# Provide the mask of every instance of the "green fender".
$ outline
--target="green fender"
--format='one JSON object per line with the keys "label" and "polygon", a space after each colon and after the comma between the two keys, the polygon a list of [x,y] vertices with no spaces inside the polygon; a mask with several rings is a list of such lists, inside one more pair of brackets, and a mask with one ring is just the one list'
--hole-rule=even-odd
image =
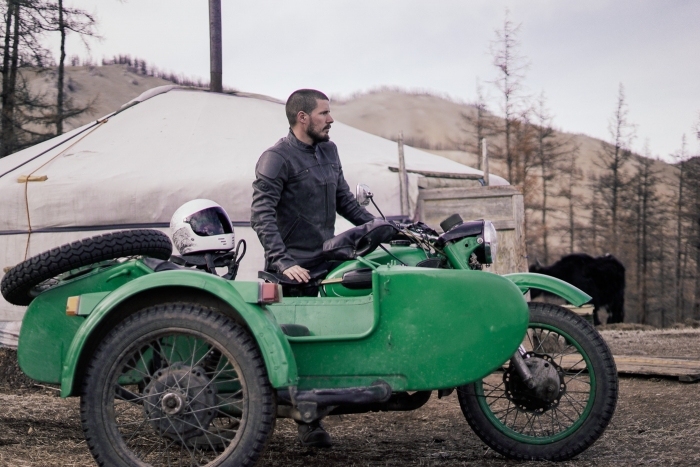
{"label": "green fender", "polygon": [[227,303],[236,311],[245,322],[250,330],[260,349],[266,365],[270,381],[273,387],[284,387],[297,384],[298,376],[295,358],[288,341],[271,313],[257,304],[258,282],[229,282],[217,276],[196,271],[167,271],[141,277],[130,282],[113,291],[98,303],[77,331],[72,341],[64,362],[61,377],[61,397],[68,397],[76,394],[75,380],[81,355],[90,336],[97,329],[105,318],[126,299],[147,291],[164,287],[192,288],[205,291]]}
{"label": "green fender", "polygon": [[518,286],[523,293],[527,292],[531,288],[540,289],[562,297],[570,303],[576,306],[580,306],[590,301],[592,297],[576,287],[566,282],[554,277],[546,275],[534,273],[514,273],[502,276],[509,279]]}

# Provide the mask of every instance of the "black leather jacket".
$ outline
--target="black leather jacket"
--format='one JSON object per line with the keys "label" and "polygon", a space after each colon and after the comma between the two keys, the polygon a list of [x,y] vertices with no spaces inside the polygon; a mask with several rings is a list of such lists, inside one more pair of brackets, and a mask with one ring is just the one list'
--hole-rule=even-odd
{"label": "black leather jacket", "polygon": [[333,237],[336,211],[355,225],[360,225],[375,218],[357,203],[344,178],[336,145],[332,141],[311,146],[299,141],[290,129],[290,133],[262,154],[256,166],[256,179],[253,184],[253,199],[251,209],[251,226],[256,232],[265,250],[266,270],[281,272],[294,265],[310,268],[323,262],[322,250],[324,241]]}

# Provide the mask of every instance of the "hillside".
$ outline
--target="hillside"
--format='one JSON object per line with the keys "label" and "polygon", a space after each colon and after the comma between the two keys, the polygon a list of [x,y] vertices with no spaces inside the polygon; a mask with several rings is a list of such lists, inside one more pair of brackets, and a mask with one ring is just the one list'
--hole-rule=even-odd
{"label": "hillside", "polygon": [[[65,84],[66,88],[66,94],[76,107],[82,107],[93,101],[92,112],[83,114],[65,124],[66,131],[80,126],[117,110],[125,103],[147,90],[158,86],[174,84],[161,78],[142,75],[130,70],[127,65],[107,65],[105,66],[69,66],[65,68],[66,72]],[[38,73],[34,71],[24,72],[25,77],[33,93],[42,94],[51,99],[56,93],[56,72],[51,70]]]}
{"label": "hillside", "polygon": [[[338,120],[363,130],[395,141],[399,131],[403,131],[405,140],[434,153],[444,156],[464,164],[474,166],[479,162],[476,154],[458,150],[470,136],[467,131],[472,129],[465,119],[464,114],[473,117],[476,113],[474,107],[467,104],[456,102],[443,97],[427,94],[403,92],[395,90],[383,89],[363,94],[359,94],[348,100],[334,101],[332,109],[334,117]],[[594,165],[603,144],[601,140],[580,134],[557,132],[557,137],[570,139],[571,143],[580,147],[577,163],[587,180],[600,173],[600,169]],[[666,163],[658,162],[654,168],[662,171],[665,176],[673,176],[673,168]],[[495,172],[500,176],[506,175],[498,171],[504,169],[496,163]]]}
{"label": "hillside", "polygon": [[[435,95],[405,92],[389,89],[382,89],[364,94],[355,95],[351,99],[334,101],[332,108],[334,117],[338,120],[371,133],[395,140],[400,130],[404,134],[404,139],[425,150],[470,166],[478,166],[479,157],[473,153],[458,149],[473,137],[473,128],[464,117],[476,115],[475,107]],[[579,148],[575,164],[580,171],[580,179],[572,189],[577,199],[576,223],[579,229],[579,239],[583,240],[590,225],[590,213],[585,207],[593,197],[592,182],[603,173],[598,161],[605,142],[585,135],[555,132],[557,138]],[[568,252],[568,235],[563,228],[567,222],[565,199],[549,196],[548,203],[547,226],[549,231],[550,247],[549,262]],[[526,189],[526,203],[529,207],[526,218],[528,237],[528,253],[533,263],[535,259],[542,259],[542,251],[539,237],[541,229],[541,212],[536,210],[541,203],[541,185],[535,169],[533,181]],[[659,192],[664,196],[673,196],[677,180],[677,171],[673,166],[656,160],[653,165],[662,180]],[[605,246],[600,244],[596,249],[582,241],[574,249],[596,255],[606,253]],[[507,171],[504,162],[490,159],[490,172],[507,178]],[[562,177],[555,177],[548,190],[551,195],[558,193],[567,181]],[[633,177],[637,160],[641,157],[635,154],[626,167],[626,176]],[[503,143],[497,139],[489,141],[489,145]]]}
{"label": "hillside", "polygon": [[[423,93],[412,93],[394,89],[385,88],[357,95],[347,99],[333,99],[332,110],[335,119],[373,134],[396,141],[399,131],[403,132],[406,143],[470,166],[478,166],[477,155],[459,149],[470,136],[470,127],[463,115],[475,116],[475,107],[439,96]],[[80,116],[66,125],[69,130],[116,110],[123,104],[150,88],[173,83],[162,79],[142,75],[126,65],[67,67],[66,87],[68,96],[79,106],[93,100],[93,112]],[[592,198],[591,181],[603,172],[596,164],[603,144],[600,140],[579,134],[557,133],[557,138],[564,139],[579,147],[576,163],[581,172],[581,178],[573,189],[578,201],[577,221],[581,226],[583,236],[590,214],[583,208]],[[553,209],[548,215],[547,225],[551,233],[551,259],[567,253],[566,239],[559,229],[566,223],[563,199],[551,197],[549,201]],[[535,177],[535,183],[527,189],[527,203],[531,208],[527,217],[529,238],[528,247],[531,258],[541,256],[539,245],[540,214],[536,211],[541,188]],[[49,96],[55,94],[56,72],[49,71],[40,74],[28,73],[27,78],[32,88]],[[672,195],[676,181],[675,168],[662,162],[655,162],[655,167],[661,174],[664,181],[661,190],[664,195]],[[491,172],[502,176],[506,175],[504,164],[491,160]],[[556,193],[562,180],[555,179],[549,193]],[[593,255],[605,253],[601,246],[600,251],[587,251]],[[631,162],[628,166],[628,176],[635,166]]]}

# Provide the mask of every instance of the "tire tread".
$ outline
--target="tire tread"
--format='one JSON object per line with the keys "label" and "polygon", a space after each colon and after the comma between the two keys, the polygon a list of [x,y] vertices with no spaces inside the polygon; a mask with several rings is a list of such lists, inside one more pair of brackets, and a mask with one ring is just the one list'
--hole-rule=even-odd
{"label": "tire tread", "polygon": [[185,315],[197,323],[204,323],[225,333],[231,341],[235,341],[242,353],[242,357],[248,360],[253,371],[253,379],[260,391],[262,412],[259,425],[249,438],[255,441],[250,443],[244,456],[234,464],[227,463],[217,464],[222,466],[237,465],[252,467],[257,464],[268,445],[276,423],[276,398],[268,378],[266,366],[255,341],[245,329],[228,317],[216,310],[191,303],[178,302],[152,306],[131,315],[115,327],[99,348],[87,366],[81,386],[81,421],[87,445],[95,460],[99,466],[115,465],[103,451],[102,443],[98,442],[98,433],[93,438],[94,421],[89,420],[91,395],[94,391],[90,383],[91,377],[102,369],[106,357],[109,353],[110,343],[126,329],[138,328],[158,318],[179,318]]}
{"label": "tire tread", "polygon": [[464,408],[467,404],[466,398],[475,398],[473,384],[458,388],[458,394],[465,418],[477,436],[494,450],[507,457],[518,460],[536,460],[563,461],[573,458],[588,448],[603,434],[615,411],[618,395],[617,371],[612,354],[602,337],[589,322],[562,307],[544,303],[532,303],[531,311],[535,308],[546,314],[550,314],[584,333],[584,337],[592,346],[592,350],[587,352],[592,360],[600,357],[601,371],[597,374],[602,390],[595,393],[594,397],[602,396],[604,402],[593,409],[596,413],[591,412],[588,418],[580,428],[569,437],[548,445],[533,445],[509,443],[510,447],[501,442],[503,435],[488,422],[484,422],[484,415]]}
{"label": "tire tread", "polygon": [[33,299],[29,294],[32,288],[44,281],[73,269],[108,260],[126,256],[144,255],[166,260],[172,255],[172,244],[168,236],[160,231],[149,229],[140,229],[115,232],[87,238],[57,247],[39,254],[26,260],[9,270],[4,276],[0,285],[0,292],[7,301],[15,305],[25,306],[30,304]]}

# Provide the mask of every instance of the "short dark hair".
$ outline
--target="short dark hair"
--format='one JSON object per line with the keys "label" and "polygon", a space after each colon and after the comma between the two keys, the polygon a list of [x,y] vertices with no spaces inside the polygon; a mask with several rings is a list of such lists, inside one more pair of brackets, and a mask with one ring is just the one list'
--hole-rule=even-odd
{"label": "short dark hair", "polygon": [[323,93],[317,90],[311,89],[300,89],[292,93],[287,100],[285,110],[290,126],[294,126],[297,122],[297,115],[300,110],[310,115],[313,110],[317,107],[317,99],[329,101],[329,98]]}

